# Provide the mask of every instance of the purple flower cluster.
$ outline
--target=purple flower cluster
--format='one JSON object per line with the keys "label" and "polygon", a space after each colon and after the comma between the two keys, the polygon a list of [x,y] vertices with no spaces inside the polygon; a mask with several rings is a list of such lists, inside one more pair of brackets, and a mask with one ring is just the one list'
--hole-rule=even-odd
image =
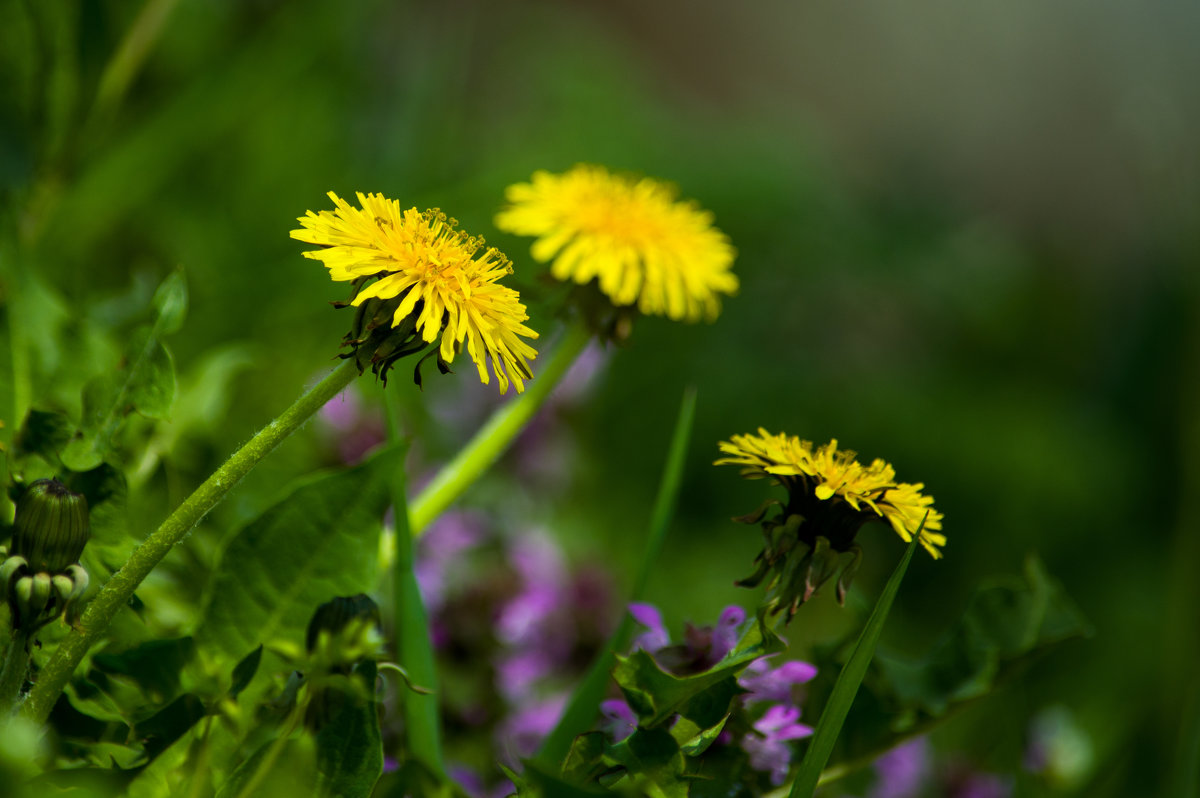
{"label": "purple flower cluster", "polygon": [[[752,662],[739,677],[739,684],[748,691],[742,698],[743,707],[754,713],[765,704],[766,709],[742,738],[740,744],[748,755],[751,768],[769,774],[772,785],[783,784],[794,754],[788,742],[812,735],[812,728],[798,722],[801,713],[797,688],[816,676],[816,667],[801,661],[787,661],[773,668],[764,657]],[[741,635],[746,618],[746,612],[739,606],[725,607],[714,627],[687,627],[684,644],[673,646],[658,609],[651,605],[638,603],[629,605],[629,612],[644,629],[633,641],[633,650],[640,649],[652,655],[661,666],[678,673],[696,672],[715,666],[732,651]],[[624,700],[605,701],[601,708],[605,718],[604,729],[618,741],[632,734],[636,727],[636,718]]]}
{"label": "purple flower cluster", "polygon": [[978,771],[960,762],[937,768],[926,737],[918,737],[893,749],[877,759],[874,764],[876,781],[866,798],[916,798],[933,794],[947,798],[1009,798],[1012,792],[1011,781],[999,775]]}
{"label": "purple flower cluster", "polygon": [[[455,691],[445,693],[448,735],[459,729],[464,737],[492,734],[498,759],[507,766],[519,768],[521,759],[530,757],[561,716],[570,689],[611,632],[612,600],[608,577],[595,570],[571,570],[558,546],[546,534],[531,532],[509,538],[499,535],[482,515],[466,512],[450,512],[435,522],[417,542],[415,570],[424,601],[430,613],[432,636],[445,673],[459,680]],[[477,770],[458,766],[456,780],[473,796],[491,796]]]}
{"label": "purple flower cluster", "polygon": [[321,434],[336,450],[341,462],[352,465],[361,461],[368,452],[384,442],[386,435],[383,416],[378,407],[367,405],[356,387],[352,384],[324,405],[317,415],[317,425]]}

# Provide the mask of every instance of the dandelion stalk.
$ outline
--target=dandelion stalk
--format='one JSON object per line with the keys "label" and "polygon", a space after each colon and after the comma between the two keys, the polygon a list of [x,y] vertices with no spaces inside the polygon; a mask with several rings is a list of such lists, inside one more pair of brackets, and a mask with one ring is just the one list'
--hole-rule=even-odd
{"label": "dandelion stalk", "polygon": [[17,700],[28,670],[29,656],[29,637],[25,630],[17,629],[12,632],[9,646],[0,675],[0,720],[6,719],[16,707]]}
{"label": "dandelion stalk", "polygon": [[207,515],[246,474],[348,384],[358,374],[354,362],[348,359],[320,382],[301,396],[286,410],[237,451],[199,487],[150,535],[134,550],[129,559],[91,600],[74,630],[61,643],[45,667],[40,672],[28,698],[22,708],[22,714],[36,723],[43,724],[70,677],[89,649],[103,634],[118,611],[128,604],[138,586],[171,549]]}
{"label": "dandelion stalk", "polygon": [[494,413],[490,420],[410,504],[412,536],[419,535],[472,484],[488,468],[497,460],[543,404],[591,339],[590,333],[581,322],[568,327],[564,338],[524,393],[511,400]]}

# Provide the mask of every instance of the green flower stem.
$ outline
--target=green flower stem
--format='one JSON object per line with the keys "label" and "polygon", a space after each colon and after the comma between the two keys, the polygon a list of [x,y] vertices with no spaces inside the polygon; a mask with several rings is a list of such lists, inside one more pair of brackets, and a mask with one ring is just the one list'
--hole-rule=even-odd
{"label": "green flower stem", "polygon": [[[403,711],[406,723],[408,753],[440,777],[444,777],[437,671],[427,615],[415,576],[412,540],[403,469],[394,469],[391,482],[395,535],[395,556],[393,564],[393,604],[394,634],[397,658],[403,667],[402,674],[410,690],[403,693]],[[401,438],[395,405],[384,397],[389,440],[395,445]],[[429,690],[431,694],[422,694],[412,690],[412,683]]]}
{"label": "green flower stem", "polygon": [[488,468],[495,462],[542,405],[589,342],[592,335],[580,322],[568,327],[565,337],[524,393],[511,400],[494,413],[487,423],[474,437],[410,504],[412,536],[418,536]]}
{"label": "green flower stem", "polygon": [[129,559],[92,599],[75,629],[59,646],[45,667],[40,672],[28,699],[22,707],[22,714],[37,723],[44,723],[66,683],[89,649],[105,631],[116,613],[127,604],[142,581],[163,558],[247,473],[316,412],[350,383],[358,372],[353,360],[346,360],[324,379],[297,399],[292,405],[236,452],[167,518],[158,529],[149,536],[134,550]]}
{"label": "green flower stem", "polygon": [[15,709],[20,690],[28,670],[29,656],[29,636],[24,630],[13,630],[9,646],[0,675],[0,722],[9,717]]}

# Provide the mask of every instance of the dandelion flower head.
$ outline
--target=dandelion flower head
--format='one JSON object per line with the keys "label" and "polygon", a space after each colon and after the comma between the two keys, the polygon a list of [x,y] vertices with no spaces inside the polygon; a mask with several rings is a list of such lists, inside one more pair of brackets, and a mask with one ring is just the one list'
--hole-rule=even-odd
{"label": "dandelion flower head", "polygon": [[616,175],[597,165],[578,165],[562,175],[538,170],[529,182],[510,185],[505,193],[509,204],[496,216],[495,225],[506,232],[538,237],[532,247],[532,257],[541,262],[552,262],[551,274],[559,280],[586,284],[594,280],[615,306],[636,306],[642,313],[691,322],[715,319],[720,310],[720,294],[735,294],[739,282],[730,269],[736,253],[726,236],[712,225],[712,215],[691,202],[677,201],[674,187],[660,181]]}
{"label": "dandelion flower head", "polygon": [[438,211],[402,210],[398,202],[377,194],[358,193],[359,209],[330,192],[335,211],[307,212],[290,236],[323,248],[302,253],[325,264],[333,281],[353,281],[358,291],[350,304],[359,306],[371,299],[398,300],[390,325],[397,327],[408,320],[425,345],[440,338],[439,359],[448,365],[465,344],[484,384],[490,383],[485,360],[490,359],[502,394],[512,379],[518,393],[524,390],[523,380],[532,377],[527,361],[537,354],[522,338],[536,339],[539,335],[524,324],[528,317],[516,291],[498,282],[513,270],[507,258],[495,248],[484,249],[484,240],[456,229],[456,222]]}
{"label": "dandelion flower head", "polygon": [[757,434],[737,435],[718,445],[724,456],[714,464],[742,465],[742,475],[751,478],[771,478],[789,490],[789,505],[808,506],[808,511],[799,513],[806,517],[819,515],[823,505],[844,503],[857,515],[869,517],[873,514],[886,520],[906,543],[919,531],[919,543],[936,559],[941,557],[946,538],[941,532],[943,515],[933,508],[933,497],[922,494],[923,484],[897,483],[894,468],[882,459],[875,459],[868,465],[861,464],[852,450],[839,450],[837,439],[820,446],[783,433],[774,435],[761,428]]}

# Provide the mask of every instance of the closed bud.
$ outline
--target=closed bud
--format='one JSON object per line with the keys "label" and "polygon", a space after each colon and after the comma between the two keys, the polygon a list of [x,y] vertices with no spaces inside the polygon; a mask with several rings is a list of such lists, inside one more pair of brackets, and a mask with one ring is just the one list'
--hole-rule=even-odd
{"label": "closed bud", "polygon": [[351,626],[364,626],[377,627],[381,624],[379,607],[366,593],[350,597],[337,597],[319,606],[311,619],[306,632],[306,649],[311,654],[317,648],[322,632],[326,633],[331,639],[336,638]]}
{"label": "closed bud", "polygon": [[17,504],[11,554],[24,558],[30,571],[36,573],[59,573],[78,561],[89,537],[88,505],[85,496],[73,492],[57,480],[43,479],[31,484]]}

